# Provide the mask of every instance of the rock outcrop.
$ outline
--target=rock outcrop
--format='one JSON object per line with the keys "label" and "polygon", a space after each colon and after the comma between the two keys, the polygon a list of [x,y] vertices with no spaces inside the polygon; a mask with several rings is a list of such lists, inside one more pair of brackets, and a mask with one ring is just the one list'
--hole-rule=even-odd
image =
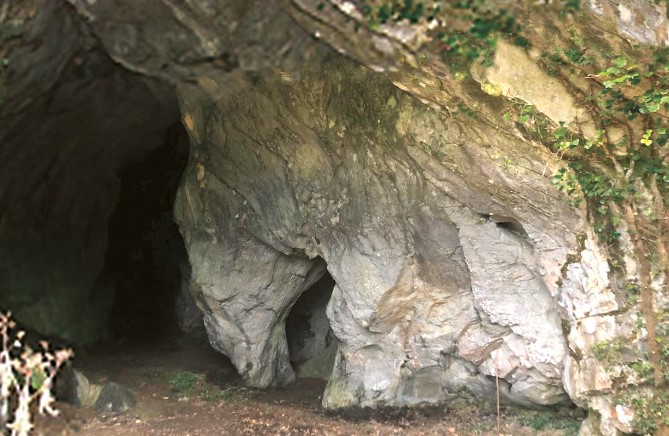
{"label": "rock outcrop", "polygon": [[[75,287],[72,313],[89,303],[95,275],[101,270],[107,220],[118,193],[114,173],[135,148],[150,150],[175,113],[174,98],[178,99],[181,119],[190,139],[190,158],[178,192],[174,212],[188,250],[191,272],[187,288],[201,311],[211,345],[229,357],[248,384],[261,388],[294,381],[285,322],[298,298],[328,272],[336,283],[327,307],[327,317],[339,348],[323,399],[325,408],[399,406],[442,402],[464,389],[484,398],[494,396],[498,378],[502,400],[529,407],[573,403],[594,411],[584,427],[584,434],[634,432],[634,413],[619,396],[620,389],[645,383],[630,367],[647,351],[648,333],[639,326],[647,315],[620,291],[641,269],[626,231],[630,217],[621,219],[623,259],[613,265],[608,247],[599,241],[584,206],[575,206],[551,179],[565,161],[546,147],[537,120],[538,137],[500,115],[520,105],[546,124],[576,126],[585,137],[597,133],[585,96],[590,90],[586,80],[566,70],[546,74],[541,43],[588,38],[614,52],[632,52],[626,37],[654,44],[666,43],[666,21],[662,7],[635,0],[630,7],[618,1],[584,1],[586,12],[560,28],[549,14],[532,14],[534,48],[523,49],[500,41],[493,67],[475,66],[463,76],[455,74],[441,56],[424,48],[430,23],[399,23],[367,28],[354,2],[286,0],[278,2],[68,1],[70,8],[34,0],[10,7],[21,45],[0,40],[10,57],[11,86],[0,112],[9,127],[0,132],[1,153],[15,155],[16,169],[3,172],[2,205],[19,204],[24,197],[36,200],[2,215],[1,242],[12,250],[23,279],[34,263],[21,261],[23,242],[59,234],[75,242],[64,254],[45,254],[43,271],[86,271]],[[87,104],[96,109],[115,106],[104,125],[83,125],[81,135],[66,135],[62,147],[50,147],[60,124],[81,118],[81,112],[66,112],[61,119],[46,111],[40,128],[28,133],[36,109],[67,101],[83,82],[81,109],[95,121]],[[101,156],[84,175],[96,175],[79,200],[65,198],[66,186],[84,184],[82,176],[64,171],[62,156]],[[44,37],[53,21],[63,36],[58,48],[25,54],[33,35]],[[42,313],[32,301],[52,301],[34,291],[36,285],[7,279],[2,289],[33,289],[24,299],[25,316]],[[656,265],[652,290],[657,311],[666,304],[664,267]],[[127,138],[123,133],[129,110],[147,127],[153,116],[162,121]],[[50,214],[49,229],[25,219],[41,204]],[[193,305],[183,322],[195,327],[200,318]],[[621,355],[613,362],[607,361],[602,344]],[[49,264],[53,258],[65,263],[80,258],[86,265]],[[16,229],[26,232],[20,243],[9,239]],[[111,138],[112,148],[95,141],[100,135]],[[129,106],[122,106],[118,95],[132,95]],[[655,31],[639,28],[639,23],[657,23]],[[45,166],[20,179],[37,162]]]}
{"label": "rock outcrop", "polygon": [[337,59],[303,75],[299,81],[279,76],[260,81],[239,80],[225,93],[193,85],[180,87],[183,118],[192,139],[190,164],[177,197],[176,216],[185,237],[212,344],[230,357],[248,382],[261,387],[293,380],[284,334],[284,320],[296,298],[327,269],[337,283],[326,312],[339,343],[338,358],[323,401],[326,407],[404,405],[441,401],[463,387],[482,395],[494,391],[494,376],[503,379],[503,397],[522,405],[553,404],[568,400],[561,381],[567,349],[557,303],[560,290],[556,283],[569,253],[577,253],[577,235],[585,231],[580,217],[544,175],[549,155],[512,137],[464,120],[447,119],[361,66]]}

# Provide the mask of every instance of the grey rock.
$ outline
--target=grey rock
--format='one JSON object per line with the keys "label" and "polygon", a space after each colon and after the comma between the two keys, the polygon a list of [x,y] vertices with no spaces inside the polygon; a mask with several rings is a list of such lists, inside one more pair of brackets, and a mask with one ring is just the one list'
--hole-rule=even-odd
{"label": "grey rock", "polygon": [[108,381],[101,384],[92,383],[84,373],[75,369],[70,365],[66,365],[60,372],[56,380],[55,389],[55,393],[58,400],[67,402],[76,406],[86,408],[94,408],[101,413],[107,412],[122,413],[127,411],[136,404],[136,399],[130,390],[126,387],[114,381]]}
{"label": "grey rock", "polygon": [[176,297],[175,306],[176,317],[180,330],[188,334],[193,334],[204,333],[204,326],[203,313],[198,307],[194,296],[197,292],[197,287],[190,281],[191,269],[190,265],[187,261],[183,261],[180,266],[181,272],[181,286]]}
{"label": "grey rock", "polygon": [[[280,78],[249,82],[240,78],[232,92],[213,98],[211,90],[196,86],[180,87],[182,113],[190,119],[191,161],[177,196],[175,211],[193,266],[193,280],[201,288],[207,328],[212,345],[229,356],[249,385],[264,386],[292,381],[283,324],[293,303],[322,273],[325,263],[336,283],[326,314],[339,344],[334,370],[323,399],[325,407],[408,405],[444,401],[452,390],[471,384],[478,393],[490,393],[497,375],[503,380],[505,400],[522,405],[551,405],[569,401],[562,382],[563,362],[567,352],[552,277],[559,277],[568,252],[574,249],[582,218],[566,204],[532,159],[543,160],[542,152],[510,137],[498,142],[494,132],[448,120],[385,82],[372,82],[369,70],[341,61],[303,72],[301,81],[285,81]],[[490,155],[503,154],[524,167],[536,170],[509,171]],[[454,369],[466,365],[470,377]],[[508,204],[510,194],[518,200]]]}
{"label": "grey rock", "polygon": [[73,368],[71,364],[66,364],[59,372],[56,378],[54,391],[57,399],[60,401],[64,401],[79,407],[93,407],[99,396],[102,388],[101,386],[90,382],[87,376],[80,371]]}
{"label": "grey rock", "polygon": [[333,337],[325,347],[317,353],[312,355],[307,359],[294,365],[296,366],[295,370],[297,378],[319,378],[328,381],[332,373],[334,364],[338,349],[338,340]]}
{"label": "grey rock", "polygon": [[126,387],[116,382],[111,381],[102,385],[99,395],[95,403],[95,409],[99,412],[108,412],[121,413],[126,412],[136,404],[136,399],[130,390]]}

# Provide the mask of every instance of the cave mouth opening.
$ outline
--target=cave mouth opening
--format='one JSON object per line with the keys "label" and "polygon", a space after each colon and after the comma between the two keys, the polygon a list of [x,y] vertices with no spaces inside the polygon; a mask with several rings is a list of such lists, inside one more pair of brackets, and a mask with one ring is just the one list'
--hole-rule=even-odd
{"label": "cave mouth opening", "polygon": [[289,358],[298,378],[319,378],[327,380],[331,374],[338,345],[338,341],[331,327],[326,314],[326,310],[336,283],[333,277],[326,271],[320,279],[304,292],[300,296],[291,309],[286,320],[286,335],[288,346]]}
{"label": "cave mouth opening", "polygon": [[131,344],[165,339],[179,334],[177,319],[177,297],[189,270],[186,248],[173,217],[172,211],[175,195],[188,160],[189,145],[187,134],[180,123],[175,123],[167,129],[164,142],[157,148],[131,160],[121,167],[117,173],[120,180],[120,190],[117,204],[109,219],[107,252],[99,281],[113,283],[114,293],[108,327],[107,340]]}

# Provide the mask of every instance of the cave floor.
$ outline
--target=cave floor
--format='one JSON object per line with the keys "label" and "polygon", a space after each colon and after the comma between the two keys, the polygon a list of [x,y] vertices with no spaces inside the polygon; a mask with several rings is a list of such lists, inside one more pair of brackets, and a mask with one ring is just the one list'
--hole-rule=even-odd
{"label": "cave floor", "polygon": [[[94,382],[99,383],[107,379],[119,382],[130,388],[138,400],[130,411],[121,414],[103,413],[59,403],[60,416],[56,418],[38,417],[34,435],[270,435],[497,435],[497,420],[494,406],[468,401],[443,406],[409,410],[379,411],[360,410],[341,414],[328,414],[320,409],[320,400],[325,383],[315,379],[302,379],[287,387],[263,390],[245,388],[228,360],[214,352],[205,344],[181,339],[147,345],[107,348],[77,357],[74,364]],[[501,435],[575,435],[579,424],[572,411],[550,412],[525,411],[513,408],[503,408],[501,416]]]}

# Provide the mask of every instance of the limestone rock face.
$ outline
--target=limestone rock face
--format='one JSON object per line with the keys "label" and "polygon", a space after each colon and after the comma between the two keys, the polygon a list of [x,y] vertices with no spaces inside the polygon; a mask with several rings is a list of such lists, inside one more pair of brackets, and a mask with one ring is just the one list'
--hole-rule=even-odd
{"label": "limestone rock face", "polygon": [[187,334],[194,334],[201,333],[204,327],[203,320],[203,315],[193,295],[194,286],[191,282],[190,278],[191,274],[191,268],[189,262],[185,261],[180,264],[182,281],[175,303],[175,310],[177,322],[181,331]]}
{"label": "limestone rock face", "polygon": [[[582,209],[573,208],[550,180],[562,162],[537,140],[499,116],[512,104],[528,104],[556,123],[578,124],[585,136],[593,132],[588,113],[567,91],[590,89],[572,74],[560,81],[540,71],[535,62],[540,54],[501,43],[493,68],[470,70],[473,80],[457,78],[438,55],[423,56],[424,29],[403,23],[371,29],[361,26],[353,2],[285,0],[279,2],[218,0],[190,2],[126,0],[58,2],[27,0],[0,7],[0,29],[1,79],[7,79],[0,107],[0,156],[12,158],[0,160],[0,247],[10,260],[0,265],[0,298],[17,306],[25,322],[73,338],[101,330],[115,283],[95,281],[103,263],[108,219],[119,192],[117,170],[130,157],[157,147],[160,135],[177,115],[175,93],[191,143],[189,162],[173,209],[188,249],[191,273],[183,288],[182,326],[187,329],[204,324],[211,344],[229,357],[249,384],[261,387],[288,383],[296,377],[290,360],[300,361],[322,346],[322,324],[313,343],[286,341],[286,321],[297,299],[328,272],[336,282],[325,313],[335,339],[326,350],[337,353],[323,401],[325,407],[413,405],[440,402],[464,388],[482,397],[493,396],[497,376],[504,401],[529,406],[569,402],[597,411],[585,423],[583,434],[633,432],[633,412],[617,401],[614,389],[642,383],[629,366],[646,351],[635,304],[624,306],[618,291],[625,279],[616,276]],[[628,39],[660,45],[667,41],[666,7],[643,1],[595,0],[582,2],[589,16],[557,27],[549,14],[534,14],[536,41],[570,40],[574,30],[595,29],[586,35],[617,53],[630,52]],[[611,366],[594,352],[600,344],[617,344],[620,359]],[[666,305],[665,278],[660,274],[653,286],[659,304]],[[638,276],[635,259],[623,256],[625,275]]]}
{"label": "limestone rock face", "polygon": [[556,283],[569,252],[575,251],[582,221],[543,174],[545,156],[542,151],[482,126],[446,118],[359,66],[340,60],[303,73],[299,82],[277,77],[253,82],[240,78],[222,98],[197,84],[179,87],[183,118],[192,139],[191,158],[174,206],[193,267],[193,280],[200,286],[211,343],[230,357],[250,385],[263,386],[288,382],[293,378],[284,331],[285,317],[298,296],[328,269],[336,283],[326,314],[340,345],[334,370],[323,399],[326,407],[402,405],[436,402],[464,387],[482,395],[494,389],[494,376],[501,377],[504,399],[522,405],[552,405],[568,400],[562,381],[563,363],[568,353],[560,319]]}

